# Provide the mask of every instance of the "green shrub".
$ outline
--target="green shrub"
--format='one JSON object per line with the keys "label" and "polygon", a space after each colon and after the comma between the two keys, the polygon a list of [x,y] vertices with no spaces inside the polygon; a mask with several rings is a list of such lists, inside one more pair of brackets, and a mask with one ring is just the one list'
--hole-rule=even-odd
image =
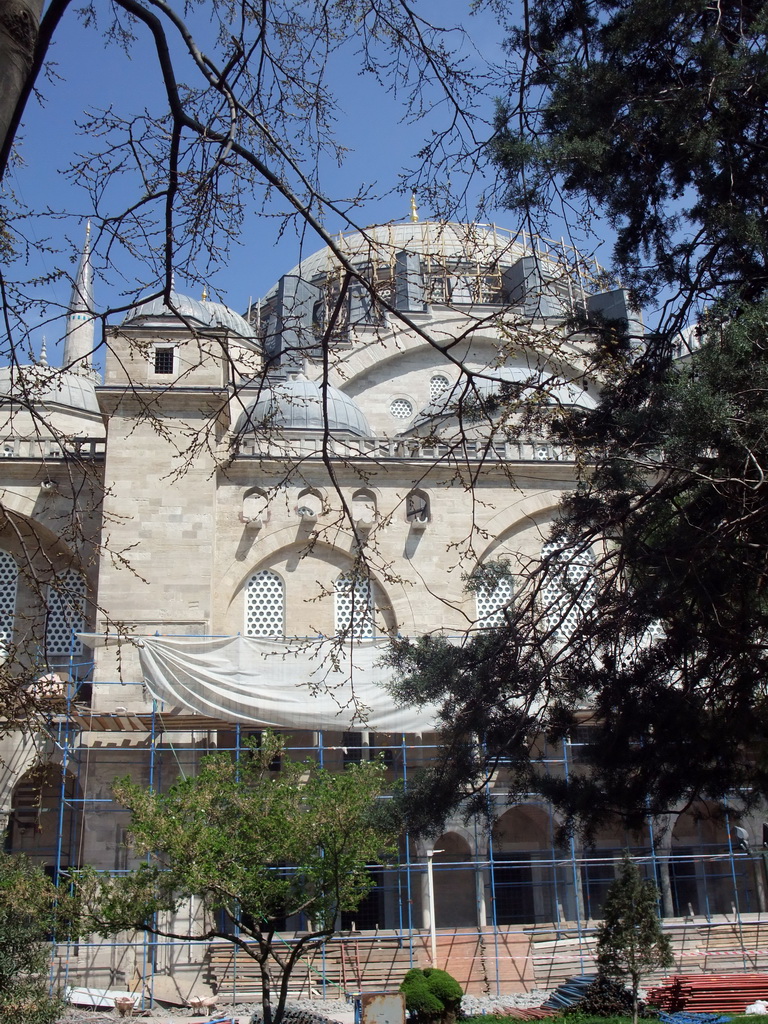
{"label": "green shrub", "polygon": [[458,982],[447,972],[433,968],[420,969],[415,968],[408,971],[400,987],[406,998],[406,1010],[418,1024],[426,1024],[438,1020],[444,1024],[451,1024],[459,1011],[463,992]]}

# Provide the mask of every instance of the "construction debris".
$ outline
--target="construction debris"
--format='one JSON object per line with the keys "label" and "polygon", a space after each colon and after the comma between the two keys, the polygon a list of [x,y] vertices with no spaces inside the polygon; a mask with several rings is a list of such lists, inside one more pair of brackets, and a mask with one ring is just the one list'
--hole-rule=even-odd
{"label": "construction debris", "polygon": [[572,1006],[580,1000],[587,989],[597,978],[596,974],[574,976],[553,990],[548,998],[543,1004],[542,1009],[548,1009],[558,1011]]}

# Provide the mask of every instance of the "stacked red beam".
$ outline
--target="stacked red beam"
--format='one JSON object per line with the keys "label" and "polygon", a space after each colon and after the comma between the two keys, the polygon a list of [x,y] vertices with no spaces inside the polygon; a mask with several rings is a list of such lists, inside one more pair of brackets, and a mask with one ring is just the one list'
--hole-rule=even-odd
{"label": "stacked red beam", "polygon": [[663,985],[648,990],[647,1002],[653,1006],[670,1013],[685,1011],[689,1013],[731,1011],[743,1012],[748,1005],[759,999],[768,1000],[768,975],[752,973],[738,974],[678,975],[669,978]]}

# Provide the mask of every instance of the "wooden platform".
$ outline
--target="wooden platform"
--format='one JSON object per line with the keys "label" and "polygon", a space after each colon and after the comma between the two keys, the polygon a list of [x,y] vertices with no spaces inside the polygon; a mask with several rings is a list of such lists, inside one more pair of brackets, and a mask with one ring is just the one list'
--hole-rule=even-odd
{"label": "wooden platform", "polygon": [[[327,996],[332,998],[365,991],[397,990],[411,964],[409,951],[397,937],[384,935],[341,937],[328,941],[323,948],[314,950],[300,960],[293,971],[289,987],[290,998]],[[234,1000],[250,994],[261,994],[260,966],[246,952],[228,943],[219,943],[209,946],[207,957],[209,967],[208,979],[223,1000]]]}
{"label": "wooden platform", "polygon": [[[664,931],[671,939],[675,971],[682,974],[768,971],[768,919],[745,922],[723,920],[710,922],[667,922]],[[537,987],[551,989],[575,975],[594,972],[595,931],[593,927],[578,929],[570,925],[557,931],[535,930],[531,932],[530,950]],[[651,976],[651,981],[662,980],[667,972],[658,972]]]}

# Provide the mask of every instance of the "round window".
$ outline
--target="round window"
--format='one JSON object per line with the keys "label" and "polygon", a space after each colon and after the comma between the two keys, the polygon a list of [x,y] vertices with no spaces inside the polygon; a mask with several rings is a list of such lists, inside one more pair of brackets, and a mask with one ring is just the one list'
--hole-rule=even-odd
{"label": "round window", "polygon": [[390,407],[390,413],[395,419],[404,420],[409,419],[413,412],[413,406],[407,399],[401,398],[397,398],[392,401]]}

